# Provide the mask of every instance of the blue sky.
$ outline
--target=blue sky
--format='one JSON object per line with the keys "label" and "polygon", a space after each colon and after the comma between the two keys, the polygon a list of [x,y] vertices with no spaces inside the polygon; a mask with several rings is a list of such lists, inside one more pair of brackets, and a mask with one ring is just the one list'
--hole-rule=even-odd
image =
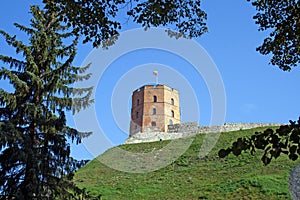
{"label": "blue sky", "polygon": [[[226,111],[225,122],[265,122],[286,123],[290,120],[296,120],[300,113],[299,107],[300,97],[298,88],[300,84],[300,68],[295,68],[290,72],[283,72],[277,67],[268,64],[270,57],[261,55],[255,50],[262,42],[267,33],[257,31],[258,27],[252,18],[255,13],[254,9],[248,1],[234,0],[229,1],[203,0],[203,8],[208,14],[207,24],[210,32],[193,40],[204,48],[204,53],[209,54],[208,62],[217,68],[221,77],[226,96]],[[118,57],[105,66],[100,66],[102,62],[101,58],[108,53],[101,50],[93,50],[90,44],[84,45],[80,44],[78,48],[78,54],[74,64],[81,65],[91,60],[95,66],[100,65],[99,69],[105,69],[96,83],[95,88],[95,99],[94,112],[98,125],[104,134],[97,138],[93,138],[81,145],[72,147],[72,155],[76,158],[82,159],[91,158],[109,147],[123,143],[127,137],[129,125],[130,98],[132,91],[145,84],[154,83],[155,79],[152,74],[153,69],[159,71],[159,82],[179,89],[181,96],[182,121],[197,121],[201,125],[208,125],[212,123],[212,103],[210,87],[204,77],[196,71],[190,63],[176,55],[160,49],[146,48],[141,50],[131,51]],[[39,3],[39,0],[29,1],[10,0],[1,2],[0,13],[0,29],[4,30],[11,34],[17,34],[18,38],[26,39],[26,35],[20,33],[14,28],[13,23],[28,24],[31,17],[29,13],[29,3]],[[69,114],[69,125],[88,128],[95,132],[94,127],[89,124],[90,117],[86,117],[80,122],[85,125],[78,125]],[[1,37],[0,42],[0,54],[14,55],[14,49],[7,47]],[[139,28],[134,24],[130,23],[124,26],[124,31]],[[0,82],[1,87],[8,88],[7,84]],[[96,150],[91,153],[90,144]],[[199,57],[200,61],[204,57]]]}

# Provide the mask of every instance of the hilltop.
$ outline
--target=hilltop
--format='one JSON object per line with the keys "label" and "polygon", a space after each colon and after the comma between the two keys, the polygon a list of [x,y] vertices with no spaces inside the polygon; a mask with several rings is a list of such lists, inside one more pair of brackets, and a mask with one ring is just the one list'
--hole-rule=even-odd
{"label": "hilltop", "polygon": [[[156,171],[145,173],[128,173],[112,169],[106,166],[96,159],[91,161],[77,172],[75,176],[75,182],[80,188],[85,188],[93,194],[97,195],[102,194],[102,199],[122,199],[126,200],[143,199],[249,199],[290,199],[288,180],[290,170],[300,162],[292,162],[284,155],[273,161],[268,166],[264,166],[260,160],[263,153],[259,151],[253,156],[248,153],[243,154],[238,157],[231,155],[224,159],[220,159],[217,154],[221,148],[227,148],[236,138],[248,135],[252,135],[255,131],[261,131],[265,129],[264,127],[251,129],[227,132],[221,133],[217,143],[211,152],[203,158],[199,158],[199,150],[206,134],[201,134],[193,136],[193,141],[187,151],[176,160],[167,166]],[[133,144],[125,144],[118,147],[127,151],[143,153],[150,152],[156,149],[160,149],[167,145],[170,141]],[[100,156],[100,158],[108,155],[116,148],[112,148]]]}

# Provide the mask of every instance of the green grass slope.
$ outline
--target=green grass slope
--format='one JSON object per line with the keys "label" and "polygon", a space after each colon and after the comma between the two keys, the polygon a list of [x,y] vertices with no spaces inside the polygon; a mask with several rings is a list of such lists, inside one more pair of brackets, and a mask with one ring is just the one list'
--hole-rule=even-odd
{"label": "green grass slope", "polygon": [[[268,166],[264,166],[260,160],[263,152],[258,152],[253,156],[248,153],[245,153],[238,157],[231,155],[223,160],[218,157],[218,151],[222,148],[227,148],[236,138],[252,134],[256,131],[264,130],[264,128],[262,128],[223,133],[220,136],[217,143],[211,152],[204,158],[199,159],[199,150],[205,135],[200,135],[194,136],[194,141],[186,152],[170,165],[156,171],[145,173],[128,173],[111,169],[95,159],[79,170],[75,176],[75,181],[78,186],[82,188],[86,188],[91,193],[97,195],[102,194],[102,199],[109,200],[130,200],[153,199],[157,200],[176,199],[185,199],[189,200],[196,199],[280,199],[290,199],[288,180],[290,170],[300,162],[292,162],[284,155],[273,161]],[[149,152],[155,149],[161,148],[166,145],[169,141],[158,142],[122,145],[119,147],[127,151],[136,152]]]}

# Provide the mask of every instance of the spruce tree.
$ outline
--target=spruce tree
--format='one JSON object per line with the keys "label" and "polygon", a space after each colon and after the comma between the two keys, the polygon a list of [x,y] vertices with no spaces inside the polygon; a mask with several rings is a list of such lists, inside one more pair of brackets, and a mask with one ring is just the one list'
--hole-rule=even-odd
{"label": "spruce tree", "polygon": [[67,141],[68,137],[74,142],[81,142],[81,138],[91,134],[87,132],[80,132],[66,125],[66,112],[71,111],[76,112],[92,103],[91,96],[92,88],[72,88],[74,82],[87,80],[90,76],[86,71],[88,67],[77,67],[72,65],[76,53],[77,37],[68,31],[68,27],[59,21],[56,13],[41,9],[37,6],[31,6],[31,12],[33,16],[30,27],[26,27],[16,23],[15,26],[29,36],[28,42],[23,42],[3,31],[0,32],[4,37],[8,45],[13,47],[17,53],[22,55],[22,60],[10,56],[0,55],[0,59],[5,67],[0,68],[0,79],[6,79],[13,87],[13,91],[8,91],[1,87],[0,94],[0,193],[10,199],[14,198],[21,199],[64,199],[68,198],[75,199],[75,195],[82,192],[72,184],[73,171],[83,165],[85,161],[77,161],[70,156],[70,145]]}

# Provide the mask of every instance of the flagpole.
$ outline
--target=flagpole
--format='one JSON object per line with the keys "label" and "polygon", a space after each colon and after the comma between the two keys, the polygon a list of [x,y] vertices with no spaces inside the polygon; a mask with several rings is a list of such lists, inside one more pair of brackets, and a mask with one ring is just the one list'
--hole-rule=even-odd
{"label": "flagpole", "polygon": [[158,85],[158,71],[154,70],[156,71],[153,71],[153,74],[156,78],[156,85]]}

